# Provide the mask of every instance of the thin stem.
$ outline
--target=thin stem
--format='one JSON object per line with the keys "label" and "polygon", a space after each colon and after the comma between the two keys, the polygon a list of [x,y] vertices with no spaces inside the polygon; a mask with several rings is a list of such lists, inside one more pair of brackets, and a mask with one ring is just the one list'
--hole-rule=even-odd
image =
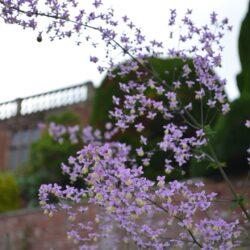
{"label": "thin stem", "polygon": [[200,105],[201,119],[201,126],[203,129],[204,125],[204,119],[203,115],[204,117],[203,112],[203,102],[201,97],[200,101]]}
{"label": "thin stem", "polygon": [[[218,167],[220,172],[222,176],[226,182],[230,190],[234,196],[235,199],[238,199],[239,196],[236,191],[232,183],[225,172],[223,168],[219,163],[221,163],[218,160],[216,155],[210,143],[209,142],[209,147],[212,155],[216,163],[218,163]],[[237,202],[237,203],[240,207],[242,211],[250,223],[250,216],[245,207],[242,203],[243,202]]]}
{"label": "thin stem", "polygon": [[208,121],[208,125],[211,125],[212,123],[215,119],[218,113],[218,110],[216,110],[216,113],[215,111],[209,122]]}
{"label": "thin stem", "polygon": [[[194,243],[201,248],[202,248],[202,244],[198,242],[194,235],[192,231],[186,227],[185,228],[191,237]],[[162,210],[168,214],[169,214],[169,211],[163,207],[161,206],[156,202],[148,198],[146,198],[147,200]],[[172,216],[176,219],[181,222],[183,222],[182,218],[179,218],[181,217],[174,215],[176,216]]]}
{"label": "thin stem", "polygon": [[190,113],[191,112],[188,112],[184,107],[184,111],[192,121],[197,127],[200,127],[200,125],[197,121]]}

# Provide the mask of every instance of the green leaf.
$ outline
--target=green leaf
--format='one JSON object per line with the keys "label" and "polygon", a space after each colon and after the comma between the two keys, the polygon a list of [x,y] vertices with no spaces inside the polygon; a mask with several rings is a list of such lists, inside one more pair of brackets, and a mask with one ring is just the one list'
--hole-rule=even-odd
{"label": "green leaf", "polygon": [[208,138],[209,138],[213,137],[216,133],[216,131],[212,129],[210,125],[206,125],[204,128],[204,131]]}
{"label": "green leaf", "polygon": [[224,162],[211,162],[210,164],[209,162],[208,168],[217,169],[221,167],[224,168],[226,167],[226,163]]}
{"label": "green leaf", "polygon": [[247,203],[246,197],[242,195],[239,195],[233,199],[230,205],[230,207],[232,210],[237,209],[235,208],[239,205],[246,205],[246,201]]}

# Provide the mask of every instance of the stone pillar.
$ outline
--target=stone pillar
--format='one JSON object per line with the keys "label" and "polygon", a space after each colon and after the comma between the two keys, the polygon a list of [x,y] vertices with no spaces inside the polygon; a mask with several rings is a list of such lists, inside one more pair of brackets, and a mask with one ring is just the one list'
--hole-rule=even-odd
{"label": "stone pillar", "polygon": [[93,98],[94,98],[95,90],[95,89],[92,82],[88,82],[86,83],[87,91],[87,97],[86,101],[91,102],[92,102]]}
{"label": "stone pillar", "polygon": [[18,116],[21,115],[22,107],[22,100],[24,99],[20,98],[18,98],[14,101],[16,101],[17,105],[16,115]]}
{"label": "stone pillar", "polygon": [[3,170],[7,169],[9,164],[9,152],[11,135],[10,131],[5,128],[0,130],[0,171]]}

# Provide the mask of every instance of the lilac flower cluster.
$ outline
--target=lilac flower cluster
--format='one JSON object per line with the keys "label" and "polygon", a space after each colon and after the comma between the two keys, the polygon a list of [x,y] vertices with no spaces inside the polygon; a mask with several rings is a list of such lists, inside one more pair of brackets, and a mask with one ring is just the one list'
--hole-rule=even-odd
{"label": "lilac flower cluster", "polygon": [[181,126],[182,127],[177,127],[177,126],[171,123],[167,124],[169,125],[164,126],[165,131],[163,139],[163,141],[159,143],[159,147],[164,151],[170,150],[173,151],[174,157],[178,165],[181,166],[186,163],[188,162],[188,161],[192,156],[192,155],[191,151],[192,147],[201,146],[206,144],[206,141],[205,134],[202,129],[196,131],[196,137],[189,137],[191,138],[184,137],[184,133],[187,129],[187,127]]}
{"label": "lilac flower cluster", "polygon": [[[109,77],[114,78],[118,75],[121,79],[131,74],[135,75],[134,80],[117,82],[124,95],[121,97],[113,96],[114,109],[110,111],[110,118],[114,120],[114,126],[110,123],[106,123],[106,129],[103,133],[90,127],[82,129],[78,126],[66,127],[52,122],[49,127],[49,132],[60,144],[68,137],[72,143],[83,142],[84,146],[76,155],[69,157],[68,164],[62,163],[62,171],[69,176],[72,183],[80,179],[87,183],[87,188],[78,188],[70,186],[62,187],[55,184],[42,185],[39,191],[40,204],[49,215],[61,209],[66,211],[69,219],[72,223],[72,228],[68,233],[68,238],[79,244],[80,249],[94,249],[101,237],[106,237],[111,230],[114,221],[126,232],[125,240],[129,239],[135,243],[139,249],[168,249],[176,246],[181,248],[185,246],[189,249],[233,249],[239,245],[240,228],[238,220],[228,222],[218,217],[210,220],[207,215],[212,203],[216,198],[216,193],[206,193],[203,189],[203,183],[191,181],[176,181],[166,182],[165,176],[158,176],[154,182],[144,177],[144,167],[149,166],[151,158],[156,151],[170,152],[170,156],[165,159],[165,173],[169,174],[175,167],[181,167],[193,158],[201,159],[205,155],[198,149],[210,143],[205,132],[205,125],[209,124],[204,107],[216,112],[227,113],[230,109],[224,90],[226,81],[215,74],[216,69],[221,66],[223,48],[221,41],[226,31],[233,29],[226,18],[220,20],[216,13],[210,14],[210,25],[197,26],[191,18],[192,10],[188,10],[183,18],[179,19],[176,10],[170,10],[169,27],[169,39],[174,41],[179,47],[167,48],[163,42],[155,40],[148,40],[141,30],[126,16],[116,19],[113,8],[106,9],[101,0],[96,0],[82,3],[75,0],[46,0],[42,3],[37,0],[0,0],[0,16],[6,22],[37,30],[39,43],[47,35],[51,41],[73,36],[79,46],[84,40],[98,51],[88,59],[97,66],[100,72],[107,70]],[[158,56],[182,60],[184,64],[179,74],[170,83],[160,77],[150,63],[149,58]],[[115,134],[134,128],[138,135],[140,146],[134,150],[128,145],[113,141]],[[148,124],[160,115],[166,123],[161,127],[163,136],[157,141],[151,142],[146,131]],[[84,222],[76,223],[76,219],[88,212],[88,204],[100,207],[100,214],[95,215],[95,220],[89,220],[87,214]],[[200,122],[192,116],[193,100],[200,103]],[[182,87],[190,89],[190,103],[182,103]],[[116,60],[117,51],[125,56],[126,63]],[[106,58],[100,58],[98,48],[104,48],[106,53]],[[180,25],[182,28],[181,32],[175,32]],[[141,165],[137,162],[137,157],[141,158]],[[195,80],[191,80],[191,73],[195,76]],[[81,202],[87,199],[86,206]],[[250,127],[248,120],[245,126]],[[193,67],[188,63],[191,59]],[[165,74],[169,73],[166,67]]]}
{"label": "lilac flower cluster", "polygon": [[[89,186],[85,189],[78,189],[68,186],[64,189],[56,184],[42,185],[39,192],[40,203],[47,213],[51,215],[59,209],[63,209],[67,211],[69,220],[73,222],[78,213],[84,214],[87,208],[80,207],[76,212],[72,212],[73,207],[64,202],[69,200],[80,205],[83,198],[88,198],[88,204],[94,204],[100,207],[109,221],[116,221],[120,227],[129,233],[129,238],[140,248],[165,249],[174,245],[181,247],[186,242],[192,249],[195,245],[205,249],[232,249],[239,243],[235,241],[241,232],[237,229],[238,221],[229,223],[221,219],[215,221],[206,219],[203,214],[202,219],[195,219],[196,213],[205,213],[209,208],[216,195],[215,193],[206,194],[202,189],[203,183],[199,182],[187,181],[185,182],[173,181],[166,184],[164,176],[159,176],[155,182],[147,180],[143,175],[142,167],[138,167],[132,162],[128,162],[130,148],[124,144],[116,143],[106,143],[101,146],[95,145],[90,145],[86,146],[78,153],[76,157],[70,157],[68,166],[63,165],[63,171],[70,176],[71,181],[75,181],[79,178],[85,180]],[[106,223],[101,222],[98,214],[94,221],[90,221],[82,225],[76,224],[69,233],[70,237],[76,242],[79,242],[84,249],[98,241],[100,237],[106,236],[108,228]],[[172,235],[171,230],[173,223],[177,223],[180,239],[175,239],[171,238]],[[164,222],[160,221],[152,224],[152,219],[158,216],[164,218]],[[57,206],[49,201],[51,196],[56,197],[59,201]],[[216,248],[219,243],[220,247]]]}
{"label": "lilac flower cluster", "polygon": [[101,131],[97,129],[95,131],[93,128],[89,126],[82,129],[81,130],[79,125],[69,126],[65,126],[61,124],[57,124],[53,122],[51,122],[48,126],[48,130],[51,137],[56,141],[60,143],[64,143],[65,137],[68,137],[71,143],[74,144],[78,143],[80,141],[85,144],[93,143],[97,143],[101,141],[102,139]]}
{"label": "lilac flower cluster", "polygon": [[66,133],[67,131],[65,127],[65,126],[59,124],[58,126],[56,123],[52,122],[49,127],[48,131],[50,136],[53,136],[54,139],[60,143],[63,143],[64,139],[63,137]]}

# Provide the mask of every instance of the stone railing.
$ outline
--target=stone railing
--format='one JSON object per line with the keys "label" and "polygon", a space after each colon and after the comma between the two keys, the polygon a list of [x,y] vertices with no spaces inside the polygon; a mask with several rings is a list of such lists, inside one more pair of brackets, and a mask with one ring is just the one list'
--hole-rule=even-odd
{"label": "stone railing", "polygon": [[0,120],[3,120],[20,115],[27,115],[33,113],[44,111],[57,108],[74,104],[87,101],[92,98],[93,94],[93,86],[91,82],[87,82],[85,83],[76,85],[60,89],[39,94],[23,98],[19,98],[15,100],[2,103],[0,103]]}

